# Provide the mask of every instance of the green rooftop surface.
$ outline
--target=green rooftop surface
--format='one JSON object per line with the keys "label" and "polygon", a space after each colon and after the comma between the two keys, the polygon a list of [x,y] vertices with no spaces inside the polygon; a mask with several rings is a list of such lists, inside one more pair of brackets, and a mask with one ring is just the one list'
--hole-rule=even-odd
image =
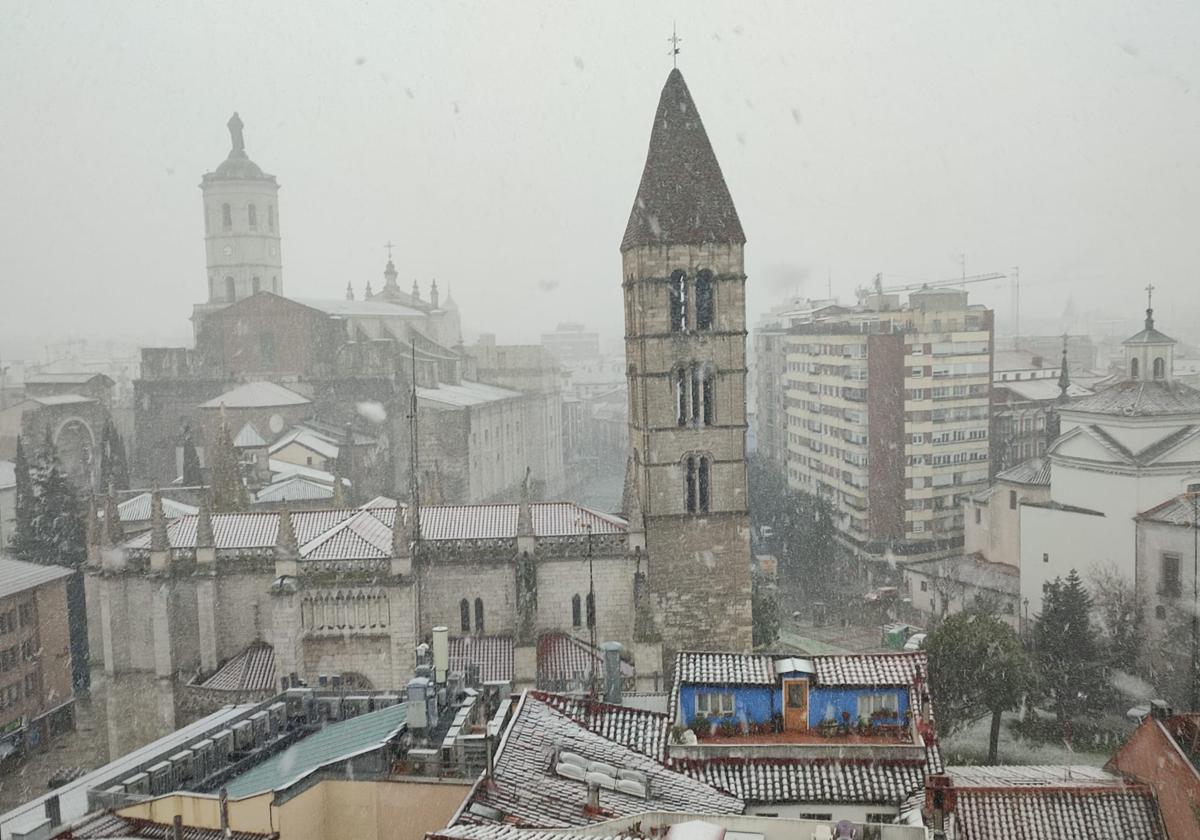
{"label": "green rooftop surface", "polygon": [[229,798],[239,798],[263,792],[283,789],[321,768],[379,747],[396,735],[404,726],[406,719],[406,708],[404,704],[398,704],[332,724],[302,739],[230,781],[227,786]]}

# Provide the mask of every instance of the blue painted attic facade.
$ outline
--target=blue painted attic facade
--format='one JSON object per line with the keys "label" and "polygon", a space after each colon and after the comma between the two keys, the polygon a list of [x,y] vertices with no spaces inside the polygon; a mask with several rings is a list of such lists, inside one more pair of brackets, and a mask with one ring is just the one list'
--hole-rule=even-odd
{"label": "blue painted attic facade", "polygon": [[857,724],[860,717],[877,725],[904,725],[910,706],[910,687],[901,685],[869,686],[821,685],[812,671],[792,667],[805,660],[780,660],[777,664],[788,669],[776,671],[774,684],[712,684],[681,682],[679,689],[679,707],[675,711],[677,722],[689,728],[701,710],[715,726],[726,717],[749,728],[749,724],[768,724],[784,713],[784,692],[785,680],[808,679],[807,728],[816,730],[825,722]]}

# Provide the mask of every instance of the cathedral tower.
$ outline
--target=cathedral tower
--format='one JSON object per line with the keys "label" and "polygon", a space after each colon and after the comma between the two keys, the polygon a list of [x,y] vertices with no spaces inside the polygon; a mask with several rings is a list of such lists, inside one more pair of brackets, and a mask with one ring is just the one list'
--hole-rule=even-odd
{"label": "cathedral tower", "polygon": [[625,307],[627,372],[630,396],[630,435],[645,526],[649,590],[657,602],[659,627],[667,652],[684,648],[750,649],[752,637],[749,526],[746,483],[746,400],[744,232],[715,155],[682,74],[675,68],[666,80],[655,117],[645,167],[621,246]]}
{"label": "cathedral tower", "polygon": [[194,318],[197,331],[203,315],[263,290],[282,295],[282,272],[277,194],[279,186],[274,175],[267,174],[249,158],[245,150],[242,121],[236,111],[227,124],[231,138],[231,149],[227,158],[214,171],[203,175],[201,186],[204,209],[208,293],[206,303],[196,305]]}

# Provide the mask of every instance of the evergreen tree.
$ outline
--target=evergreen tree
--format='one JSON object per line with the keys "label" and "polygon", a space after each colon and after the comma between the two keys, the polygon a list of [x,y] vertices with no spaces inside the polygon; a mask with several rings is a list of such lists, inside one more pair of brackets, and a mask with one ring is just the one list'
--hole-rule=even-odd
{"label": "evergreen tree", "polygon": [[1051,703],[1060,725],[1065,726],[1078,715],[1102,704],[1106,691],[1103,659],[1097,640],[1097,634],[1091,620],[1092,601],[1077,572],[1073,568],[1066,580],[1058,578],[1047,586],[1043,602],[1043,610],[1037,621],[1034,637],[1037,664],[1042,693]]}
{"label": "evergreen tree", "polygon": [[778,601],[774,586],[762,579],[762,575],[755,575],[752,580],[752,622],[753,644],[755,648],[772,646],[778,639],[780,625]]}
{"label": "evergreen tree", "polygon": [[1013,629],[995,615],[985,611],[972,610],[949,615],[927,638],[925,648],[929,664],[929,684],[936,688],[937,721],[940,734],[944,737],[987,714],[991,715],[988,763],[996,764],[1003,713],[1019,706],[1029,685],[1029,664],[1019,638]]}
{"label": "evergreen tree", "polygon": [[118,490],[128,490],[130,486],[128,466],[123,440],[112,421],[108,418],[104,425],[101,436],[100,459],[100,487],[111,486]]}
{"label": "evergreen tree", "polygon": [[[48,428],[45,439],[34,457],[22,466],[25,478],[23,519],[18,523],[18,558],[32,563],[60,565],[75,571],[66,581],[69,634],[74,683],[79,687],[86,687],[89,681],[86,606],[82,570],[87,558],[87,523],[77,495],[61,466],[51,434]],[[24,448],[18,454],[25,461]]]}
{"label": "evergreen tree", "polygon": [[186,487],[198,487],[204,484],[203,476],[198,453],[193,440],[190,427],[186,427],[184,433],[182,457],[182,485]]}
{"label": "evergreen tree", "polygon": [[48,431],[30,471],[33,501],[28,530],[28,541],[23,544],[27,554],[23,559],[36,563],[60,565],[73,569],[80,569],[86,560],[86,524],[77,495],[61,466],[56,448]]}
{"label": "evergreen tree", "polygon": [[9,541],[14,555],[20,559],[28,559],[32,554],[32,521],[35,503],[30,464],[22,438],[18,435],[14,465],[15,479],[15,530]]}
{"label": "evergreen tree", "polygon": [[245,485],[243,481],[236,451],[233,444],[225,412],[222,407],[220,426],[216,441],[209,458],[210,482],[214,512],[234,512],[246,510],[248,503]]}

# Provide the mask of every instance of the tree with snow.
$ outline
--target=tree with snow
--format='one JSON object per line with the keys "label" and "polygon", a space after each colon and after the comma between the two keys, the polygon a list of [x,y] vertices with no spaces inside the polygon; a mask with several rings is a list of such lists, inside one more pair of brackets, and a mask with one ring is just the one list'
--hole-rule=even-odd
{"label": "tree with snow", "polygon": [[190,425],[184,431],[182,454],[182,476],[181,480],[184,487],[198,487],[204,484],[202,470],[197,450],[192,435]]}
{"label": "tree with snow", "polygon": [[1073,568],[1065,581],[1059,578],[1048,584],[1034,634],[1034,644],[1041,691],[1050,702],[1060,725],[1067,731],[1070,722],[1081,713],[1099,707],[1108,694],[1103,657],[1099,648],[1097,631],[1091,619],[1092,601],[1077,572]]}
{"label": "tree with snow", "polygon": [[108,418],[105,422],[101,435],[100,456],[100,481],[99,486],[103,488],[112,487],[118,490],[128,490],[130,486],[128,465],[124,443],[112,420]]}
{"label": "tree with snow", "polygon": [[1030,684],[1030,664],[1015,631],[993,613],[980,610],[969,610],[950,615],[927,637],[924,649],[928,658],[929,684],[934,687],[938,729],[943,737],[989,714],[991,718],[987,763],[996,764],[1003,712],[1018,708]]}

